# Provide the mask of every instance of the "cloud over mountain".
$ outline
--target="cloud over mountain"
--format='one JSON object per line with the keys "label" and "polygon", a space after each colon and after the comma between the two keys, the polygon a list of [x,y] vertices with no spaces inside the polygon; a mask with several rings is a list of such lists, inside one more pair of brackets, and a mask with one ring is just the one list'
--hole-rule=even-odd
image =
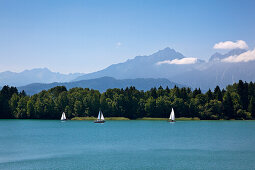
{"label": "cloud over mountain", "polygon": [[234,63],[241,62],[245,62],[254,61],[255,59],[255,48],[252,50],[250,50],[240,54],[241,55],[233,55],[226,58],[222,60],[223,62]]}
{"label": "cloud over mountain", "polygon": [[188,58],[176,59],[170,60],[166,60],[155,63],[158,65],[165,64],[179,64],[177,65],[186,64],[193,64],[197,63],[198,59],[197,58],[193,58],[192,57]]}
{"label": "cloud over mountain", "polygon": [[236,48],[243,49],[248,49],[248,46],[245,41],[241,40],[239,40],[235,42],[231,41],[220,42],[215,44],[213,48],[216,49],[238,49]]}

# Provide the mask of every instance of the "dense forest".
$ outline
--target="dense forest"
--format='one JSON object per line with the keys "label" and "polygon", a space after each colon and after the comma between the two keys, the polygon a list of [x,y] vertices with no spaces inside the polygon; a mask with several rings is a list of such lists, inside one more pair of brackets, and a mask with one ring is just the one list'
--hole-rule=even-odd
{"label": "dense forest", "polygon": [[213,91],[209,89],[206,93],[202,93],[200,89],[194,89],[193,91],[189,88],[181,88],[175,87],[170,90],[167,86],[165,89],[161,87],[157,88],[152,88],[148,91],[141,91],[132,86],[125,89],[109,89],[105,92],[101,93],[97,90],[85,88],[73,88],[68,91],[65,86],[58,86],[28,97],[24,91],[20,92],[14,87],[4,86],[0,92],[0,118],[3,119],[15,118],[20,119],[59,119],[63,110],[69,119],[73,117],[93,116],[96,117],[100,108],[106,117],[126,117],[132,119],[147,117],[151,117],[164,118],[168,117],[172,107],[175,109],[176,117],[197,117],[204,120],[233,119],[255,119],[255,83],[249,83],[241,81],[232,85],[227,86],[226,89],[220,89],[218,85]]}

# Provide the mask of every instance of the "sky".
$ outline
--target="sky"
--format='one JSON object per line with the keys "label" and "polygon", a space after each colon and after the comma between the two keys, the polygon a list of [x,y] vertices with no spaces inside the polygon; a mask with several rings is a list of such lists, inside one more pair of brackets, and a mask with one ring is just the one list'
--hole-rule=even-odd
{"label": "sky", "polygon": [[244,41],[250,50],[255,48],[255,0],[216,0],[212,1],[206,0],[127,0],[20,0],[0,0],[0,72],[7,71],[21,72],[26,69],[41,68],[46,67],[55,72],[66,73],[88,73],[100,70],[107,67],[112,64],[120,63],[139,55],[149,55],[161,49],[168,47],[172,48],[181,53],[187,57],[207,60],[215,52],[225,52],[226,50],[214,47],[221,42],[239,42],[238,40]]}

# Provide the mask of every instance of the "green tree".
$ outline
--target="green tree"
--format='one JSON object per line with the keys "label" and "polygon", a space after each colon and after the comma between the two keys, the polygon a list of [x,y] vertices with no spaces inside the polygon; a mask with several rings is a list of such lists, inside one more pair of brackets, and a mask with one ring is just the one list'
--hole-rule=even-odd
{"label": "green tree", "polygon": [[84,111],[83,110],[82,102],[80,101],[75,101],[74,107],[74,111],[75,115],[76,116],[80,117],[83,116]]}
{"label": "green tree", "polygon": [[70,107],[67,105],[65,108],[64,112],[66,113],[66,117],[69,119],[73,117],[72,111]]}
{"label": "green tree", "polygon": [[28,118],[27,113],[27,103],[29,99],[29,97],[25,96],[27,97],[24,97],[20,98],[19,103],[18,101],[17,112],[16,118],[19,118],[24,119]]}
{"label": "green tree", "polygon": [[171,109],[169,100],[165,97],[160,96],[160,98],[159,96],[156,100],[156,109],[157,117],[168,117],[169,115],[169,113]]}
{"label": "green tree", "polygon": [[11,98],[13,94],[18,94],[18,91],[16,87],[14,87],[4,86],[1,91],[0,94],[0,120],[1,118],[4,119],[13,118],[13,114],[11,112],[11,108],[9,106],[9,101]]}
{"label": "green tree", "polygon": [[222,102],[223,100],[223,96],[219,86],[216,86],[215,90],[214,88],[214,98],[217,100]]}
{"label": "green tree", "polygon": [[65,86],[57,86],[53,88],[52,88],[49,90],[48,90],[50,94],[51,94],[55,97],[58,97],[60,93],[61,95],[62,92],[66,92],[67,90]]}
{"label": "green tree", "polygon": [[242,106],[243,109],[246,110],[247,110],[248,106],[248,83],[245,82],[244,84],[242,80],[239,80],[238,86],[237,87],[237,91],[240,97],[241,102]]}
{"label": "green tree", "polygon": [[244,111],[246,110],[239,109],[237,112],[237,114],[236,119],[243,120],[251,119],[252,117],[251,118],[251,113]]}
{"label": "green tree", "polygon": [[213,100],[213,94],[210,89],[206,92],[206,96],[207,102],[210,102],[210,100]]}
{"label": "green tree", "polygon": [[34,103],[32,97],[30,98],[29,99],[27,103],[27,117],[30,118],[36,118],[35,113],[34,107]]}
{"label": "green tree", "polygon": [[200,88],[198,89],[196,88],[193,92],[193,98],[197,97],[195,96],[202,93],[201,92]]}
{"label": "green tree", "polygon": [[203,116],[202,119],[211,119],[215,120],[223,118],[222,115],[222,105],[221,101],[215,100],[210,100],[210,101],[208,104],[207,102],[205,106],[204,110],[205,109],[202,115]]}
{"label": "green tree", "polygon": [[226,93],[223,99],[223,112],[225,115],[227,119],[232,119],[233,117],[234,110],[232,98],[229,92],[226,92]]}
{"label": "green tree", "polygon": [[255,101],[254,97],[251,97],[251,99],[249,103],[248,110],[251,114],[252,118],[255,118]]}
{"label": "green tree", "polygon": [[154,98],[153,97],[149,97],[151,98],[148,98],[145,104],[145,110],[147,114],[146,116],[149,117],[156,117],[155,112],[156,114],[156,102]]}
{"label": "green tree", "polygon": [[11,110],[12,117],[17,118],[18,118],[17,115],[17,111],[18,103],[20,99],[20,97],[15,93],[14,93],[9,101],[10,110]]}

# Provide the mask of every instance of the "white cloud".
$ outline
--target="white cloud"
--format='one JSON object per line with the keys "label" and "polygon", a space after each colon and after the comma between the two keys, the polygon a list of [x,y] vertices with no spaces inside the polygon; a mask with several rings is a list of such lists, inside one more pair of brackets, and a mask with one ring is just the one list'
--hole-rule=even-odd
{"label": "white cloud", "polygon": [[248,46],[245,41],[241,40],[239,40],[235,42],[231,41],[220,42],[215,44],[213,48],[216,49],[234,49],[238,48],[243,49],[248,49]]}
{"label": "white cloud", "polygon": [[156,63],[157,65],[166,64],[180,64],[178,65],[183,64],[193,64],[197,63],[197,60],[199,59],[195,58],[184,58],[180,59],[168,60],[158,62]]}
{"label": "white cloud", "polygon": [[117,42],[116,45],[116,47],[118,47],[122,46],[122,43],[121,42]]}
{"label": "white cloud", "polygon": [[252,50],[250,50],[239,55],[230,56],[220,61],[225,62],[233,63],[240,62],[245,62],[254,61],[255,59],[255,48]]}

